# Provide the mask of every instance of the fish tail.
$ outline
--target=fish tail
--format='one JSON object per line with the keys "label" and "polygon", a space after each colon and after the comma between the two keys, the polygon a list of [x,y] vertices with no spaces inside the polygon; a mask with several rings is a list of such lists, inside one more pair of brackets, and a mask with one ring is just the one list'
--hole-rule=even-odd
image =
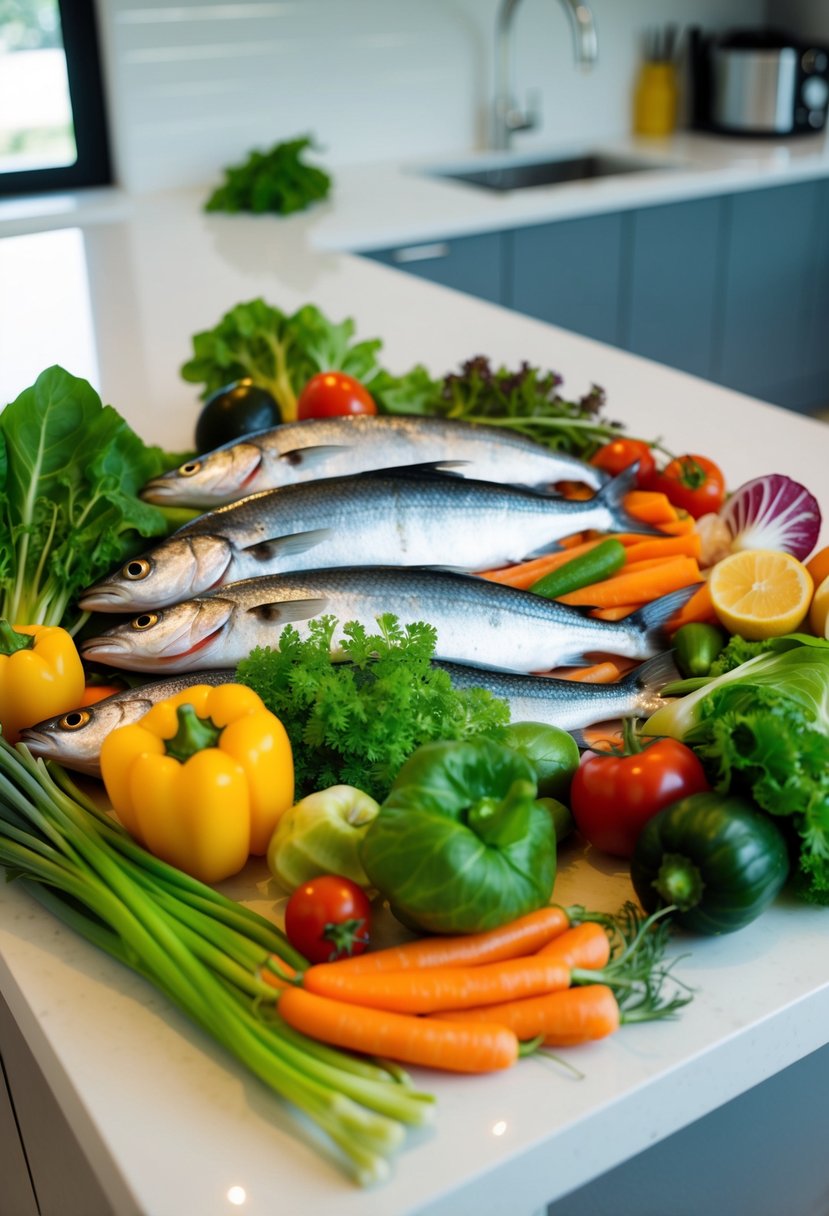
{"label": "fish tail", "polygon": [[695,583],[690,586],[679,589],[650,602],[624,620],[624,624],[631,626],[642,635],[648,649],[654,654],[670,649],[671,639],[666,627],[676,614],[699,588],[701,584]]}
{"label": "fish tail", "polygon": [[665,533],[656,528],[637,519],[625,510],[623,501],[625,496],[636,487],[636,477],[640,462],[635,462],[603,486],[593,501],[597,505],[604,505],[611,516],[611,531],[636,533],[648,536],[657,536],[664,537]]}
{"label": "fish tail", "polygon": [[673,650],[663,652],[641,664],[628,674],[620,683],[631,688],[636,697],[636,715],[645,718],[650,717],[657,709],[669,704],[669,699],[661,696],[660,691],[665,685],[678,678],[679,674],[675,661]]}

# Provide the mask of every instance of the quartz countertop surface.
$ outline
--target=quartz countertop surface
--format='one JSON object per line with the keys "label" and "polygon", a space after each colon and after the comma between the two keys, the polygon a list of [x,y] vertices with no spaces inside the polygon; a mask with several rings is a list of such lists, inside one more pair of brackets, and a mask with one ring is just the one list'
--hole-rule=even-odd
{"label": "quartz countertop surface", "polygon": [[[417,1077],[439,1099],[436,1125],[409,1138],[386,1185],[363,1194],[316,1148],[294,1116],[145,984],[60,926],[13,885],[0,885],[0,989],[115,1207],[121,1214],[227,1216],[233,1211],[294,1216],[333,1209],[341,1216],[440,1216],[474,1211],[482,1216],[533,1212],[825,1044],[829,1022],[829,912],[782,899],[756,923],[730,937],[682,942],[681,977],[695,988],[694,1000],[677,1021],[631,1028],[571,1055],[584,1077],[579,1081],[547,1060],[526,1060],[507,1074],[478,1078]],[[399,371],[419,360],[441,373],[478,351],[510,365],[526,360],[559,370],[573,394],[603,384],[611,417],[623,420],[632,434],[661,435],[672,450],[706,452],[720,462],[731,485],[765,472],[786,472],[812,488],[829,512],[829,427],[334,249],[312,248],[296,234],[324,217],[286,224],[274,219],[203,215],[192,192],[127,201],[123,212],[78,225],[0,240],[0,400],[8,400],[52,362],[89,378],[147,439],[178,450],[189,445],[199,403],[177,370],[190,353],[190,337],[237,302],[260,295],[288,311],[312,300],[333,318],[354,317],[360,337],[382,336],[386,364]],[[631,894],[624,867],[571,845],[564,846],[554,898],[612,910]],[[260,864],[253,864],[227,889],[277,920],[282,902]]]}

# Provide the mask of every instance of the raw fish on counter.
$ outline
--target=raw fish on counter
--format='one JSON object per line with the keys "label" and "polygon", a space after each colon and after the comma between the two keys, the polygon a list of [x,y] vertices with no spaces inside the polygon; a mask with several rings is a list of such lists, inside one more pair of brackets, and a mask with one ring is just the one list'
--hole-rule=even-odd
{"label": "raw fish on counter", "polygon": [[371,631],[379,614],[392,610],[401,620],[427,620],[437,631],[436,658],[494,670],[530,673],[582,662],[588,653],[603,652],[639,659],[649,658],[670,646],[663,628],[696,589],[696,584],[657,599],[617,623],[598,621],[575,609],[527,592],[454,572],[381,568],[342,568],[243,580],[158,611],[147,611],[81,644],[83,658],[129,670],[179,672],[236,665],[257,646],[274,646],[284,625],[293,624],[304,637],[309,620],[330,613],[341,622],[356,620]]}
{"label": "raw fish on counter", "polygon": [[211,508],[255,492],[324,478],[419,465],[431,465],[464,477],[545,490],[559,481],[580,481],[598,490],[607,476],[590,464],[502,428],[437,418],[365,415],[293,422],[253,434],[206,453],[148,482],[141,496],[153,503]]}
{"label": "raw fish on counter", "polygon": [[222,585],[246,579],[301,570],[361,566],[420,566],[449,568],[469,572],[492,568],[550,551],[562,537],[587,530],[662,535],[626,512],[621,502],[635,480],[635,471],[621,474],[590,499],[572,501],[518,488],[441,476],[375,475],[336,478],[259,493],[199,517],[144,554],[130,559],[116,572],[87,590],[79,599],[83,610],[126,611],[164,607]]}

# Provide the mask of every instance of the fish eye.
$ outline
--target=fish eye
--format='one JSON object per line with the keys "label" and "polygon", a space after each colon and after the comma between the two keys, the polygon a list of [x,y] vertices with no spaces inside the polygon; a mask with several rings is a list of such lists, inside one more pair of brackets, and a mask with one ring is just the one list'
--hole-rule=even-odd
{"label": "fish eye", "polygon": [[131,581],[135,581],[142,580],[148,576],[151,570],[151,564],[146,558],[138,558],[130,561],[122,568],[122,573],[125,578]]}
{"label": "fish eye", "polygon": [[137,630],[144,630],[150,628],[158,622],[159,618],[158,614],[152,613],[145,613],[133,619],[131,622],[132,627]]}
{"label": "fish eye", "polygon": [[86,710],[77,710],[65,714],[59,721],[60,728],[65,730],[72,731],[79,729],[87,724],[90,720],[91,715]]}
{"label": "fish eye", "polygon": [[201,461],[190,461],[180,466],[178,470],[179,474],[185,477],[193,476],[195,474],[201,469]]}

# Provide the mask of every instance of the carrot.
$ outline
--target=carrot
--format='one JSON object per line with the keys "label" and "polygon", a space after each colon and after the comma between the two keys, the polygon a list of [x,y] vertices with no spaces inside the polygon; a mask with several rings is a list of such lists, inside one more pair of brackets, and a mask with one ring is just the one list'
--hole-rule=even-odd
{"label": "carrot", "polygon": [[335,968],[338,974],[359,975],[406,971],[423,968],[473,966],[494,963],[516,957],[535,954],[540,948],[570,927],[570,919],[565,909],[550,904],[495,929],[475,934],[441,937],[428,937],[386,949],[341,959],[333,963],[317,966]]}
{"label": "carrot", "polygon": [[369,1009],[325,998],[297,988],[289,988],[279,996],[278,1012],[286,1023],[309,1037],[339,1047],[385,1057],[404,1063],[464,1073],[481,1073],[510,1067],[518,1058],[518,1038],[507,1027],[473,1021],[469,1024],[421,1018]]}
{"label": "carrot", "polygon": [[675,522],[678,518],[676,509],[670,502],[664,493],[652,491],[632,490],[625,495],[623,501],[625,510],[636,519],[641,522],[657,525]]}
{"label": "carrot", "polygon": [[575,682],[598,684],[605,684],[617,681],[620,677],[620,670],[614,661],[608,660],[590,666],[568,669],[558,677]]}
{"label": "carrot", "polygon": [[604,927],[597,922],[588,920],[574,926],[543,947],[535,956],[558,961],[570,968],[585,968],[593,970],[601,969],[609,962],[611,951],[610,940]]}
{"label": "carrot", "polygon": [[714,611],[708,583],[702,584],[667,625],[667,630],[672,633],[685,624],[700,622],[717,623],[717,618]]}
{"label": "carrot", "polygon": [[563,551],[550,554],[506,568],[483,572],[480,576],[506,585],[527,589],[545,575],[565,564],[573,558],[590,551],[607,537],[599,537],[592,540],[574,545]]}
{"label": "carrot", "polygon": [[591,618],[612,622],[614,622],[625,618],[644,606],[640,603],[617,605],[610,607],[593,609],[590,613]]}
{"label": "carrot", "polygon": [[571,605],[605,608],[636,602],[647,602],[700,580],[699,566],[693,558],[675,557],[666,560],[657,567],[639,572],[619,574],[613,577],[559,597],[559,602]]}
{"label": "carrot", "polygon": [[545,1045],[558,1047],[575,1045],[600,1039],[615,1032],[623,1019],[611,988],[601,984],[589,984],[582,987],[573,988],[536,997],[457,1013],[445,1013],[440,1016],[447,1021],[459,1020],[459,1024],[468,1025],[470,1019],[479,1020],[484,1024],[496,1024],[506,1026],[521,1040],[531,1039],[543,1034]]}
{"label": "carrot", "polygon": [[686,515],[673,522],[658,525],[660,531],[669,536],[675,537],[688,535],[694,533],[696,529],[695,519],[690,515]]}
{"label": "carrot", "polygon": [[577,973],[559,962],[531,956],[481,966],[427,969],[405,972],[391,972],[372,975],[351,975],[339,969],[335,963],[310,966],[303,976],[303,984],[309,992],[354,1004],[402,1013],[427,1013],[450,1009],[470,1008],[529,996],[568,987]]}
{"label": "carrot", "polygon": [[680,555],[659,556],[635,561],[628,560],[620,570],[618,574],[634,574],[643,573],[649,570],[654,570],[665,565],[670,561],[682,560],[695,562],[699,569],[696,558]]}
{"label": "carrot", "polygon": [[634,562],[658,557],[681,556],[687,556],[699,559],[701,552],[701,539],[698,532],[694,531],[685,535],[646,539],[640,539],[626,546],[627,552],[627,561]]}

